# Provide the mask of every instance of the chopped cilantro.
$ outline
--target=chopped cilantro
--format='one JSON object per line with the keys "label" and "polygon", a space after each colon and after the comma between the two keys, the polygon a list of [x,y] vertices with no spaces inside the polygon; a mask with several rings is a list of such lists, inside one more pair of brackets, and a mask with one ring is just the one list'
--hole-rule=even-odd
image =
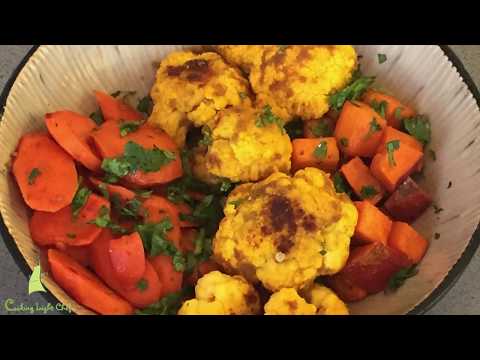
{"label": "chopped cilantro", "polygon": [[345,193],[349,195],[351,194],[351,190],[349,186],[340,172],[336,172],[333,176],[333,182],[337,193]]}
{"label": "chopped cilantro", "polygon": [[246,199],[236,199],[238,200],[233,200],[228,203],[232,205],[233,205],[236,210]]}
{"label": "chopped cilantro", "polygon": [[136,315],[176,315],[182,304],[185,299],[193,295],[193,287],[189,286],[177,292],[169,294],[163,297],[157,302],[148,306],[148,307],[136,311]]}
{"label": "chopped cilantro", "polygon": [[261,113],[257,118],[255,123],[257,127],[261,128],[271,124],[276,124],[282,132],[283,133],[285,133],[284,124],[281,118],[275,115],[272,111],[272,109],[270,105],[265,105],[263,108]]}
{"label": "chopped cilantro", "polygon": [[417,270],[416,265],[412,265],[412,266],[405,268],[401,269],[390,278],[388,284],[388,289],[391,290],[396,290],[402,286],[408,278],[410,278],[414,276],[418,273],[418,268]]}
{"label": "chopped cilantro", "polygon": [[371,198],[375,196],[379,193],[375,187],[371,186],[363,186],[360,193],[362,199],[367,199]]}
{"label": "chopped cilantro", "polygon": [[72,201],[71,207],[72,211],[73,218],[77,218],[80,211],[86,203],[88,199],[91,194],[91,190],[86,187],[82,186],[80,186],[77,190],[77,191]]}
{"label": "chopped cilantro", "polygon": [[101,125],[104,121],[103,115],[100,109],[99,109],[94,112],[91,113],[89,117],[95,122],[97,126]]}
{"label": "chopped cilantro", "polygon": [[137,283],[136,285],[137,289],[141,292],[143,292],[148,289],[148,280],[144,279],[146,278],[141,278]]}
{"label": "chopped cilantro", "polygon": [[129,133],[137,131],[139,128],[144,122],[142,121],[124,121],[119,124],[120,133],[121,137],[126,137]]}
{"label": "chopped cilantro", "polygon": [[403,108],[399,106],[399,107],[396,108],[394,112],[394,116],[396,120],[401,121],[402,119],[401,112],[402,114]]}
{"label": "chopped cilantro", "polygon": [[212,131],[209,126],[206,125],[202,127],[202,131],[201,131],[203,136],[201,140],[200,140],[198,144],[201,145],[206,146],[210,146],[213,142],[212,135]]}
{"label": "chopped cilantro", "polygon": [[362,75],[360,71],[357,71],[352,77],[352,81],[348,86],[341,90],[329,96],[329,103],[331,107],[335,110],[339,110],[344,106],[345,101],[350,100],[354,100],[359,99],[364,92],[374,83],[376,77],[367,77]]}
{"label": "chopped cilantro", "polygon": [[147,115],[150,115],[152,111],[153,107],[153,101],[151,97],[150,96],[146,96],[138,101],[137,110],[138,111]]}
{"label": "chopped cilantro", "polygon": [[405,119],[403,121],[404,126],[408,133],[414,137],[419,141],[425,145],[430,142],[431,138],[431,127],[430,122],[427,116],[421,115]]}
{"label": "chopped cilantro", "polygon": [[386,114],[387,107],[388,105],[386,101],[381,101],[379,104],[376,100],[372,100],[370,104],[373,109],[383,118],[385,118]]}
{"label": "chopped cilantro", "polygon": [[328,150],[328,146],[326,141],[321,141],[316,147],[313,153],[316,158],[325,159],[327,156]]}
{"label": "chopped cilantro", "polygon": [[393,140],[388,142],[387,141],[386,147],[388,158],[389,165],[392,167],[396,166],[396,163],[394,157],[394,152],[400,148],[400,141],[398,140]]}
{"label": "chopped cilantro", "polygon": [[330,122],[326,119],[319,119],[311,129],[312,133],[315,137],[328,137],[333,135],[333,130],[334,130]]}
{"label": "chopped cilantro", "polygon": [[382,64],[387,61],[387,56],[385,54],[379,53],[381,54],[377,54],[378,62],[380,64]]}
{"label": "chopped cilantro", "polygon": [[377,121],[375,117],[374,116],[372,120],[370,123],[370,127],[368,132],[366,136],[367,139],[371,137],[375,132],[378,132],[382,130],[382,128],[378,122]]}
{"label": "chopped cilantro", "polygon": [[345,148],[348,147],[349,142],[347,138],[340,138],[340,140],[339,141],[341,146]]}
{"label": "chopped cilantro", "polygon": [[40,174],[41,176],[41,171],[37,168],[33,168],[29,174],[28,177],[28,183],[29,185],[33,185],[35,183],[36,179]]}

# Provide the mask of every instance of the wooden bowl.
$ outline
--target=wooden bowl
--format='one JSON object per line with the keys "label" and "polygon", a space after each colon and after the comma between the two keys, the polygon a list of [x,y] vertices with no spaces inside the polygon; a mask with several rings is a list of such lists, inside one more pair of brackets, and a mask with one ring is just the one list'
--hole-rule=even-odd
{"label": "wooden bowl", "polygon": [[[445,210],[437,214],[431,208],[415,223],[415,227],[430,241],[430,247],[419,268],[419,274],[410,280],[394,294],[388,295],[380,293],[350,307],[353,314],[401,314],[423,312],[444,294],[468,263],[480,242],[479,235],[472,238],[480,218],[480,159],[478,155],[480,148],[480,113],[477,102],[479,98],[478,91],[456,57],[446,48],[430,45],[426,46],[357,46],[358,53],[363,56],[361,62],[364,73],[377,75],[377,83],[431,118],[433,137],[430,147],[436,151],[437,161],[427,159],[423,186],[433,195],[435,203]],[[66,109],[89,115],[96,107],[93,91],[97,89],[112,92],[118,90],[135,90],[140,97],[149,93],[159,61],[169,52],[191,46],[93,46],[41,46],[30,53],[5,90],[6,102],[0,129],[0,210],[7,233],[5,240],[14,253],[17,248],[30,269],[39,263],[39,251],[32,241],[28,229],[28,211],[13,179],[5,167],[22,134],[35,129],[43,128],[44,113]],[[75,302],[47,274],[42,278],[46,288],[60,301],[77,314],[92,314],[92,312]],[[380,52],[387,55],[388,61],[378,65],[377,56]],[[463,81],[457,70],[467,79],[468,85]],[[440,238],[434,239],[435,232],[441,234]],[[450,180],[453,185],[447,189]]]}

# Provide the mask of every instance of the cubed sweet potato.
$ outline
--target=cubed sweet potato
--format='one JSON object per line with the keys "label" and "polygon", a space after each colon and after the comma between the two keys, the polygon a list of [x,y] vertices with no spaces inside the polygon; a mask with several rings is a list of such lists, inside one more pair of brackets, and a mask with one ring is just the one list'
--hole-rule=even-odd
{"label": "cubed sweet potato", "polygon": [[389,246],[398,250],[405,254],[411,262],[415,264],[421,261],[427,250],[429,244],[427,240],[422,236],[412,227],[408,224],[404,222],[393,222],[392,229],[389,237],[388,244]]}
{"label": "cubed sweet potato", "polygon": [[411,222],[415,220],[431,205],[432,201],[431,197],[410,178],[407,178],[387,200],[384,205],[386,211],[394,220],[398,221]]}
{"label": "cubed sweet potato", "polygon": [[367,201],[363,201],[361,202],[355,202],[358,212],[358,221],[355,230],[354,236],[352,239],[352,245],[366,244],[371,243],[379,242],[386,245],[387,243],[391,228],[392,222],[389,217],[384,214],[381,210]]}

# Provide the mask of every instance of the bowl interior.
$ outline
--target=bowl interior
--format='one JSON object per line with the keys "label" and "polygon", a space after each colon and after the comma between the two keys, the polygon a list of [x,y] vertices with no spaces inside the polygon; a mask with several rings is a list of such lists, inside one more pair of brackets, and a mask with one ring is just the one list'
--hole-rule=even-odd
{"label": "bowl interior", "polygon": [[[437,214],[430,208],[413,226],[430,241],[430,247],[419,268],[419,274],[410,280],[394,294],[386,295],[381,293],[349,306],[354,314],[405,314],[428,296],[442,281],[460,257],[468,244],[480,218],[480,189],[477,185],[480,179],[480,159],[476,156],[480,143],[476,139],[480,132],[480,112],[475,100],[456,70],[438,46],[374,46],[355,46],[360,54],[363,73],[377,76],[378,84],[421,112],[430,115],[433,136],[430,148],[436,152],[436,162],[426,156],[425,176],[421,183],[433,196],[435,204],[445,210]],[[68,109],[89,115],[96,107],[93,91],[135,90],[139,98],[149,93],[158,63],[169,52],[190,46],[99,46],[42,46],[34,53],[18,76],[9,94],[0,128],[0,163],[3,167],[0,172],[0,210],[6,226],[31,269],[39,262],[39,252],[31,240],[28,228],[28,214],[15,183],[2,164],[7,164],[22,134],[35,129],[43,128],[43,117],[46,112]],[[60,300],[78,314],[92,313],[75,302],[55,284],[48,275],[43,277],[46,287]],[[377,54],[386,54],[387,62],[378,65]],[[434,233],[440,234],[440,238],[434,239]],[[453,182],[451,188],[447,189],[449,182]]]}

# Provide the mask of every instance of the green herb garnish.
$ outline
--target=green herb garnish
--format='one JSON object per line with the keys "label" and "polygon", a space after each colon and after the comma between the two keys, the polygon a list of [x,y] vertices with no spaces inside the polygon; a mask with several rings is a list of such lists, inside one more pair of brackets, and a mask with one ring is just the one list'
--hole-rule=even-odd
{"label": "green herb garnish", "polygon": [[103,115],[100,109],[99,109],[94,112],[91,113],[89,117],[96,123],[96,125],[100,126],[104,121]]}
{"label": "green herb garnish", "polygon": [[354,100],[359,99],[362,95],[375,81],[375,77],[368,77],[361,75],[360,70],[352,76],[353,81],[349,85],[343,89],[329,96],[329,103],[331,107],[335,110],[339,110],[344,106],[345,101],[350,100]]}
{"label": "green herb garnish", "polygon": [[205,146],[210,146],[213,142],[212,135],[212,131],[209,126],[206,125],[202,127],[202,134],[203,136],[199,143],[197,144]]}
{"label": "green herb garnish", "polygon": [[244,199],[240,199],[229,201],[229,203],[227,203],[233,205],[236,210],[246,199],[242,198]]}
{"label": "green herb garnish", "polygon": [[102,206],[99,211],[98,215],[97,216],[94,220],[88,222],[89,224],[93,224],[99,227],[104,228],[108,227],[110,223],[110,217],[109,210],[106,206]]}
{"label": "green herb garnish", "polygon": [[119,124],[120,133],[121,137],[125,137],[126,136],[130,133],[137,131],[139,128],[144,122],[142,121],[124,121]]}
{"label": "green herb garnish", "polygon": [[367,139],[371,137],[375,132],[378,132],[382,130],[382,128],[377,121],[375,117],[374,117],[370,123],[370,127],[368,132],[366,136],[364,137]]}
{"label": "green herb garnish", "polygon": [[403,108],[401,107],[397,107],[394,112],[394,116],[396,120],[401,121],[402,119],[401,112],[402,114]]}
{"label": "green herb garnish", "polygon": [[373,109],[383,118],[387,117],[386,116],[386,112],[387,108],[388,105],[386,101],[381,101],[379,104],[376,100],[372,100],[370,104]]}
{"label": "green herb garnish", "polygon": [[313,153],[316,158],[325,159],[327,156],[328,150],[328,146],[326,141],[321,141],[316,147]]}
{"label": "green herb garnish", "polygon": [[427,116],[420,115],[405,119],[403,121],[404,126],[408,133],[414,137],[419,141],[425,145],[429,143],[431,139],[431,127],[430,122]]}
{"label": "green herb garnish", "polygon": [[150,96],[146,96],[138,101],[137,110],[138,111],[145,114],[149,116],[151,114],[153,107],[153,101],[151,97]]}
{"label": "green herb garnish", "polygon": [[136,315],[176,315],[182,304],[185,299],[189,297],[193,296],[193,287],[189,286],[177,292],[169,294],[163,297],[157,302],[145,308],[136,311]]}
{"label": "green herb garnish", "polygon": [[233,185],[231,181],[227,179],[222,181],[220,187],[220,191],[226,193],[231,189]]}
{"label": "green herb garnish", "polygon": [[284,128],[290,139],[302,138],[304,134],[304,127],[303,129],[304,124],[302,119],[298,118],[287,123],[284,127]]}
{"label": "green herb garnish", "polygon": [[126,218],[130,218],[136,220],[140,217],[144,215],[145,214],[141,214],[142,206],[142,204],[138,199],[134,198],[134,199],[127,201],[120,209],[120,215]]}
{"label": "green herb garnish", "polygon": [[375,187],[371,186],[363,186],[360,193],[362,199],[367,199],[371,198],[375,196],[379,193]]}
{"label": "green herb garnish", "polygon": [[345,148],[349,146],[348,145],[349,143],[347,138],[340,138],[340,140],[339,141],[341,146]]}
{"label": "green herb garnish", "polygon": [[108,190],[107,191],[107,186],[103,183],[101,183],[97,186],[100,192],[105,199],[109,200],[110,196]]}
{"label": "green herb garnish", "polygon": [[143,292],[148,289],[148,282],[144,277],[137,282],[136,287],[140,292]]}
{"label": "green herb garnish", "polygon": [[388,289],[393,291],[396,290],[402,286],[408,278],[410,278],[414,276],[418,273],[418,269],[417,269],[415,264],[411,266],[400,270],[392,276],[389,280],[388,285]]}
{"label": "green herb garnish", "polygon": [[398,140],[393,140],[389,142],[387,142],[386,146],[388,157],[388,161],[390,166],[392,167],[396,166],[396,163],[394,157],[394,152],[400,148],[400,141]]}
{"label": "green herb garnish", "polygon": [[33,185],[35,183],[36,179],[40,174],[41,176],[41,171],[37,168],[33,168],[29,174],[28,177],[28,183],[29,185]]}
{"label": "green herb garnish", "polygon": [[337,193],[345,193],[349,195],[351,194],[351,190],[344,178],[343,176],[340,172],[336,172],[333,176],[333,178],[332,179]]}
{"label": "green herb garnish", "polygon": [[144,198],[148,198],[152,195],[153,191],[151,190],[145,190],[139,189],[134,191],[138,197]]}
{"label": "green herb garnish", "polygon": [[73,218],[77,218],[80,211],[86,203],[88,199],[91,194],[91,190],[86,187],[82,186],[80,186],[77,190],[77,191],[72,201],[71,207],[72,211]]}
{"label": "green herb garnish", "polygon": [[255,123],[257,127],[261,128],[271,124],[277,124],[277,125],[282,132],[283,133],[285,133],[284,124],[282,119],[274,114],[270,105],[265,105],[263,108],[261,113],[257,118]]}
{"label": "green herb garnish", "polygon": [[312,134],[316,137],[328,137],[333,135],[333,130],[334,130],[330,123],[326,120],[324,119],[320,119],[322,120],[317,121],[315,125],[311,128]]}
{"label": "green herb garnish", "polygon": [[381,64],[382,64],[387,61],[387,56],[384,54],[377,54],[378,59],[378,63]]}

